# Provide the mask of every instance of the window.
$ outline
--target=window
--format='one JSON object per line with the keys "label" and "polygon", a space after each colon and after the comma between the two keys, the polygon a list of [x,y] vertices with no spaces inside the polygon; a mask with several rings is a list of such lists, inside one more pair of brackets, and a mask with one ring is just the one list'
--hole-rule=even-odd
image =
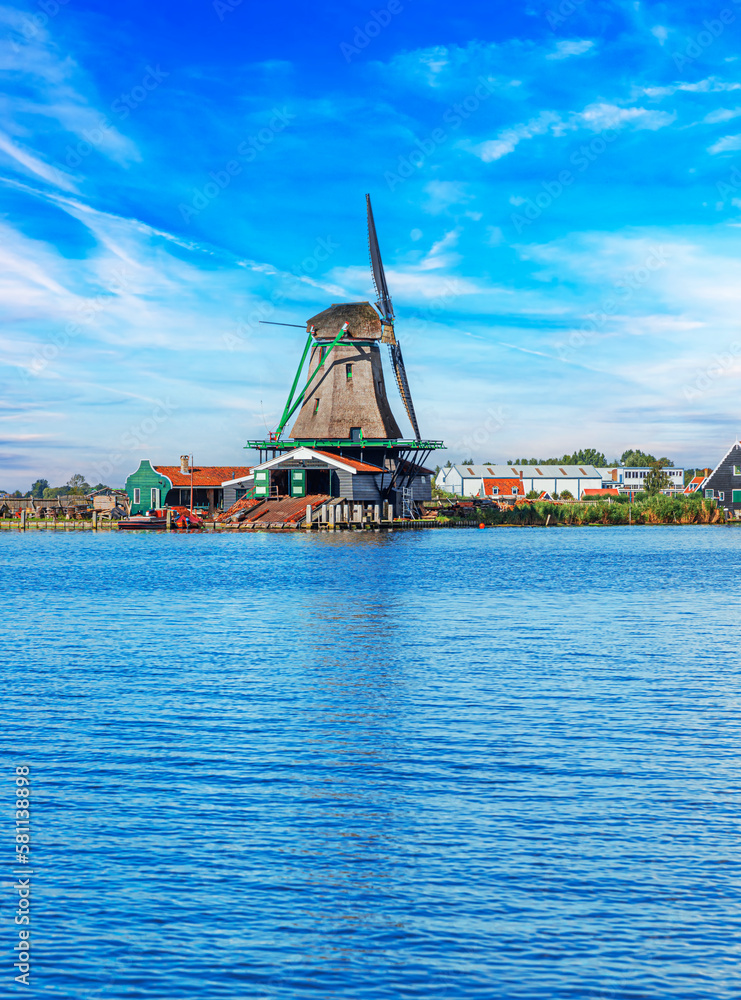
{"label": "window", "polygon": [[362,427],[350,427],[350,440],[355,441],[361,441],[363,438],[362,431]]}
{"label": "window", "polygon": [[160,490],[156,488],[151,488],[151,508],[155,509],[160,506]]}
{"label": "window", "polygon": [[732,503],[741,503],[741,490],[732,490]]}
{"label": "window", "polygon": [[493,487],[491,491],[491,496],[495,496],[499,494],[499,488],[497,487]]}
{"label": "window", "polygon": [[353,364],[349,363],[345,365],[346,369],[346,378],[347,380],[351,380],[353,376],[352,369],[352,365]]}
{"label": "window", "polygon": [[724,501],[724,493],[723,491],[719,491],[717,495],[717,499],[720,501]]}
{"label": "window", "polygon": [[741,465],[734,465],[733,470],[733,474],[737,476],[741,476]]}
{"label": "window", "polygon": [[134,488],[133,493],[133,502],[136,504],[140,503],[141,492],[140,488]]}
{"label": "window", "polygon": [[512,487],[512,495],[519,495],[519,488],[515,486],[516,487]]}
{"label": "window", "polygon": [[714,490],[712,489],[706,489],[705,492],[705,497],[708,499],[713,499],[714,497]]}
{"label": "window", "polygon": [[319,406],[320,401],[319,398],[315,398],[314,405],[313,414],[315,414],[318,412]]}

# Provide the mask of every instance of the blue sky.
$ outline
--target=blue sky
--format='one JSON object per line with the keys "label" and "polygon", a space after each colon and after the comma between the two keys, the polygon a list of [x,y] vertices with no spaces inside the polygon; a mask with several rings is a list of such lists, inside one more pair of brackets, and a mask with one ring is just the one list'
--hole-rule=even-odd
{"label": "blue sky", "polygon": [[445,457],[500,461],[520,455],[545,456],[593,445],[613,457],[631,446],[668,455],[681,465],[713,464],[741,432],[737,386],[741,365],[741,3],[673,5],[570,0],[512,5],[471,0],[458,11],[440,2],[281,4],[201,0],[113,5],[96,0],[43,1],[0,8],[0,47],[4,94],[0,106],[0,186],[2,349],[0,487],[25,489],[40,475],[61,483],[74,472],[119,485],[142,458],[173,465],[187,451],[201,464],[239,464],[250,458],[242,445],[276,426],[302,345],[301,330],[258,324],[259,318],[301,323],[331,302],[370,298],[363,195],[370,191],[421,431],[449,443]]}

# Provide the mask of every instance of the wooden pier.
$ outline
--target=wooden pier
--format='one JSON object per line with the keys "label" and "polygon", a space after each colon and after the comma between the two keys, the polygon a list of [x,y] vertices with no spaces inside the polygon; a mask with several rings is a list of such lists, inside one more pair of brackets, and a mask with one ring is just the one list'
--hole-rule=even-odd
{"label": "wooden pier", "polygon": [[[216,532],[277,530],[324,531],[415,530],[448,527],[476,527],[479,522],[474,520],[446,522],[430,517],[419,519],[394,518],[393,506],[387,502],[375,504],[328,497],[315,506],[294,501],[288,504],[284,501],[265,501],[252,510],[246,508],[244,518],[230,521],[218,520],[202,522],[202,530]],[[28,519],[24,509],[20,517],[8,520],[0,519],[0,530],[69,532],[80,531],[117,531],[117,521],[109,519],[101,519],[95,511],[90,519]],[[176,530],[168,517],[166,531]]]}

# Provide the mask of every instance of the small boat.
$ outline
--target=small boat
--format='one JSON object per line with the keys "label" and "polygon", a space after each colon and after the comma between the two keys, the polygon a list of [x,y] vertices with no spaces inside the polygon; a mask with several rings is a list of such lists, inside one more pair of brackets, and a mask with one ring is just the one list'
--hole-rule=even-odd
{"label": "small boat", "polygon": [[117,524],[118,530],[164,530],[167,526],[167,520],[166,511],[156,510],[149,510],[144,514],[132,516],[118,520]]}
{"label": "small boat", "polygon": [[[117,524],[119,530],[166,530],[168,509],[148,510],[145,514],[131,516],[127,518],[120,519]],[[196,530],[202,528],[202,521],[198,516],[188,510],[175,508],[170,510],[171,516],[171,528],[181,530]]]}

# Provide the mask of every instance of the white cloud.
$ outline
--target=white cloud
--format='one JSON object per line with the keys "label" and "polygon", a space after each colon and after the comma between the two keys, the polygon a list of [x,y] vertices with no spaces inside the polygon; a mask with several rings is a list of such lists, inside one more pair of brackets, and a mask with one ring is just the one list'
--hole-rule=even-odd
{"label": "white cloud", "polygon": [[623,108],[612,104],[601,102],[589,105],[581,112],[572,116],[570,122],[574,125],[581,125],[595,131],[602,131],[606,129],[616,129],[629,125],[638,130],[656,130],[669,125],[676,119],[676,114],[645,109],[640,107]]}
{"label": "white cloud", "polygon": [[27,29],[32,20],[25,13],[0,5],[0,26],[9,32],[0,42],[0,78],[23,79],[23,92],[7,92],[0,106],[0,130],[6,134],[4,150],[24,169],[65,190],[74,190],[74,185],[64,172],[47,166],[38,150],[33,157],[19,148],[21,140],[28,136],[30,125],[35,134],[45,135],[51,131],[69,134],[68,164],[72,169],[81,162],[75,150],[80,140],[89,153],[91,145],[96,152],[124,166],[141,158],[136,146],[128,137],[120,133],[113,124],[111,110],[97,107],[94,89],[86,75],[70,56],[62,56],[47,31],[35,25],[32,33]]}
{"label": "white cloud", "polygon": [[443,238],[435,242],[428,253],[418,266],[419,270],[436,270],[452,266],[460,260],[460,255],[447,252],[457,245],[462,229],[458,227],[445,234]]}
{"label": "white cloud", "polygon": [[741,135],[729,135],[722,138],[708,148],[708,152],[712,154],[716,154],[724,152],[735,151],[741,149]]}
{"label": "white cloud", "polygon": [[539,116],[527,122],[502,130],[496,139],[488,140],[471,147],[471,151],[485,162],[493,162],[514,151],[522,141],[547,133],[557,137],[584,127],[594,132],[630,127],[636,130],[657,130],[671,124],[676,119],[676,114],[637,107],[622,108],[616,105],[601,102],[589,105],[580,112],[573,112],[565,117],[551,111],[541,112]]}
{"label": "white cloud", "polygon": [[15,164],[23,168],[23,172],[36,176],[70,193],[76,190],[74,183],[71,177],[58,169],[45,163],[36,156],[14,144],[7,135],[0,132],[0,150]]}
{"label": "white cloud", "polygon": [[651,33],[656,37],[662,47],[665,43],[668,36],[668,32],[666,27],[660,25],[656,25],[651,29]]}
{"label": "white cloud", "polygon": [[660,98],[673,95],[678,92],[699,93],[713,93],[735,91],[741,89],[741,83],[721,81],[713,77],[695,83],[683,82],[677,82],[666,86],[644,87],[640,88],[635,92],[651,98]]}
{"label": "white cloud", "polygon": [[718,123],[730,120],[741,115],[741,108],[737,107],[734,109],[721,108],[706,115],[702,121],[703,123],[712,124]]}
{"label": "white cloud", "polygon": [[514,151],[520,142],[550,131],[561,122],[560,116],[554,112],[542,112],[539,116],[526,123],[519,124],[501,131],[496,139],[487,140],[473,149],[483,162],[493,162]]}
{"label": "white cloud", "polygon": [[562,40],[557,42],[556,47],[554,51],[546,55],[546,59],[553,60],[560,60],[583,54],[593,48],[594,42],[590,40]]}

